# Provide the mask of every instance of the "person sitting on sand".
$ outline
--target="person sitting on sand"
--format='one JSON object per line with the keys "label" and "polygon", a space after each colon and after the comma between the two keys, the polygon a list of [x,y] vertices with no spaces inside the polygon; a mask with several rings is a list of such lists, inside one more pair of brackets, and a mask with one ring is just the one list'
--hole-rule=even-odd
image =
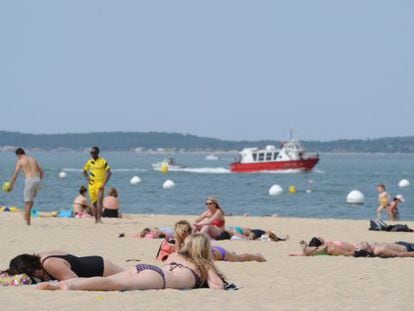
{"label": "person sitting on sand", "polygon": [[90,206],[86,197],[87,189],[85,186],[81,186],[79,190],[79,195],[74,199],[73,206],[73,212],[76,218],[90,218],[92,217],[92,213],[91,206]]}
{"label": "person sitting on sand", "polygon": [[99,256],[92,256],[78,257],[63,251],[48,251],[33,255],[27,254],[22,254],[17,256],[10,261],[9,268],[5,271],[8,275],[25,274],[33,278],[40,279],[41,281],[58,280],[65,280],[75,278],[84,278],[98,276],[109,276],[125,270],[117,266],[110,261]]}
{"label": "person sitting on sand", "polygon": [[360,246],[355,252],[354,257],[364,257],[368,256],[375,257],[387,258],[396,257],[414,257],[414,243],[405,242],[403,241],[392,243],[376,243],[378,242],[371,243],[365,242],[361,242]]}
{"label": "person sitting on sand", "polygon": [[108,192],[108,196],[106,196],[103,200],[103,208],[102,217],[119,218],[121,217],[120,208],[120,202],[118,196],[118,192],[116,188],[111,188]]}
{"label": "person sitting on sand", "polygon": [[[213,260],[220,261],[240,262],[251,261],[265,262],[266,260],[261,253],[253,254],[247,253],[237,254],[233,252],[228,251],[220,246],[211,246],[212,256]],[[175,246],[177,252],[183,247],[186,238],[192,234],[192,228],[189,222],[182,220],[175,224],[174,228]]]}
{"label": "person sitting on sand", "polygon": [[339,241],[326,241],[320,237],[313,237],[308,244],[303,239],[300,243],[302,248],[302,254],[291,254],[294,255],[310,256],[323,255],[328,255],[337,256],[341,255],[346,256],[353,256],[357,245],[352,243],[345,242]]}
{"label": "person sitting on sand", "polygon": [[169,239],[173,238],[174,234],[174,231],[172,227],[162,227],[158,228],[154,227],[155,228],[146,228],[141,231],[138,233],[132,235],[133,238],[139,239],[143,238],[154,239],[162,239],[164,238]]}
{"label": "person sitting on sand", "polygon": [[169,256],[165,266],[161,268],[157,266],[145,264],[139,264],[127,270],[111,276],[105,277],[82,278],[66,280],[58,283],[42,283],[38,285],[38,289],[56,290],[60,289],[73,290],[85,290],[108,291],[159,289],[189,289],[205,287],[220,289],[224,289],[224,277],[219,273],[212,260],[210,242],[208,238],[203,234],[197,234],[188,238],[182,250]]}
{"label": "person sitting on sand", "polygon": [[209,237],[213,239],[217,238],[225,229],[225,225],[224,212],[220,206],[218,200],[213,197],[208,197],[205,203],[207,210],[198,217],[193,225],[193,231],[202,233]]}

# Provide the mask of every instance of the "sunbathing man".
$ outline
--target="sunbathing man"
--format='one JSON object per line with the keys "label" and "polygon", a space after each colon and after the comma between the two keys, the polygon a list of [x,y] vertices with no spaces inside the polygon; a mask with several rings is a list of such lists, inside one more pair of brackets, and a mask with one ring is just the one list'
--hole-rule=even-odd
{"label": "sunbathing man", "polygon": [[353,256],[356,249],[358,245],[351,243],[339,241],[326,241],[320,237],[313,237],[308,244],[303,239],[300,243],[302,248],[302,254],[292,254],[290,255],[305,256],[328,255],[337,256],[341,255],[346,256]]}
{"label": "sunbathing man", "polygon": [[393,243],[376,243],[378,242],[371,243],[365,242],[361,242],[359,249],[357,249],[355,253],[355,257],[366,257],[366,256],[387,258],[394,257],[414,257],[414,243],[412,243],[401,241]]}

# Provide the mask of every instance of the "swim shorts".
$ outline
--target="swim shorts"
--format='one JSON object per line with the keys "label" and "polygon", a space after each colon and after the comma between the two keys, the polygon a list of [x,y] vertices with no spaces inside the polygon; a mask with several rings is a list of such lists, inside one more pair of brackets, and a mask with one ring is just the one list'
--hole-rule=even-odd
{"label": "swim shorts", "polygon": [[24,193],[23,194],[24,198],[24,202],[33,202],[33,201],[37,194],[40,188],[41,182],[41,181],[40,177],[31,177],[25,179]]}
{"label": "swim shorts", "polygon": [[395,242],[395,243],[406,247],[408,253],[409,252],[414,252],[414,243],[412,243],[401,241],[397,241],[399,242]]}
{"label": "swim shorts", "polygon": [[89,195],[92,203],[96,203],[98,200],[99,189],[104,185],[96,182],[91,185],[89,185]]}

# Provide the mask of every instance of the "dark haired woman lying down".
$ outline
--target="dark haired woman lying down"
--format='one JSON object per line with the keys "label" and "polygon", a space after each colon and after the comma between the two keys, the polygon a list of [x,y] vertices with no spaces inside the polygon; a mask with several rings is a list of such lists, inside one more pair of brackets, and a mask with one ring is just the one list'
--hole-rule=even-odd
{"label": "dark haired woman lying down", "polygon": [[78,257],[63,251],[48,251],[33,255],[27,254],[22,254],[17,256],[10,261],[9,268],[5,271],[8,275],[25,274],[31,277],[42,281],[57,280],[63,280],[80,277],[109,276],[125,270],[117,266],[110,261],[99,256],[92,256]]}

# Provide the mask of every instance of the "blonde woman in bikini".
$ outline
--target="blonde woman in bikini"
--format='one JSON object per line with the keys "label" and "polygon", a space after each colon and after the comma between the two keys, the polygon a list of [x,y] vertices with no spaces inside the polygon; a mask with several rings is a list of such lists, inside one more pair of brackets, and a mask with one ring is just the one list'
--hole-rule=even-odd
{"label": "blonde woman in bikini", "polygon": [[388,193],[386,192],[384,184],[380,184],[378,185],[377,186],[377,191],[379,192],[378,199],[379,205],[376,211],[378,220],[379,219],[381,219],[381,213],[383,210],[387,211],[389,207],[390,203],[390,197]]}
{"label": "blonde woman in bikini", "polygon": [[207,210],[198,217],[193,225],[193,232],[200,232],[213,239],[217,238],[221,233],[225,231],[225,225],[224,212],[220,206],[218,200],[213,197],[208,197],[205,203]]}

